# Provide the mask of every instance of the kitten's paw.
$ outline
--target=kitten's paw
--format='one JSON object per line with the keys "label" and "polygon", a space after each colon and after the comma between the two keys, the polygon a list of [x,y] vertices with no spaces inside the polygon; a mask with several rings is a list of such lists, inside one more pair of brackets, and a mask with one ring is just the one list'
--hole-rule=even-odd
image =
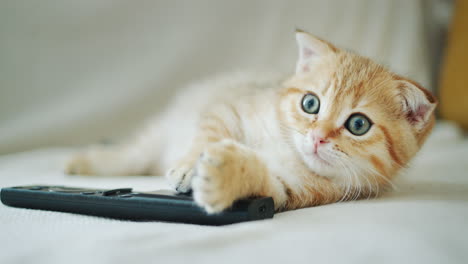
{"label": "kitten's paw", "polygon": [[209,145],[201,155],[197,163],[195,175],[192,182],[193,196],[196,203],[202,207],[209,213],[218,213],[231,206],[236,199],[241,198],[241,191],[238,177],[236,177],[242,169],[242,164],[239,164],[239,152],[235,142],[229,140],[225,140],[220,142]]}
{"label": "kitten's paw", "polygon": [[88,156],[84,153],[79,153],[72,157],[67,163],[65,167],[65,173],[72,175],[93,175],[93,171],[92,168],[91,163]]}
{"label": "kitten's paw", "polygon": [[191,162],[182,162],[175,167],[171,169],[166,173],[166,177],[168,181],[172,188],[181,193],[185,193],[189,192],[192,188],[191,189],[191,184],[192,178],[194,174],[194,164]]}

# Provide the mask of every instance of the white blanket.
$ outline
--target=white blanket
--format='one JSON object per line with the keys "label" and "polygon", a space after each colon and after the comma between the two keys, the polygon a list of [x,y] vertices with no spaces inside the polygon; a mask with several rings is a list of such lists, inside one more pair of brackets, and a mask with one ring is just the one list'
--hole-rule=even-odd
{"label": "white blanket", "polygon": [[[139,223],[64,213],[12,208],[0,205],[0,263],[216,263],[241,263],[254,261],[264,263],[443,263],[465,263],[468,259],[468,158],[468,140],[462,138],[457,129],[449,124],[439,124],[426,147],[411,167],[400,177],[395,190],[378,199],[342,203],[299,210],[277,214],[273,219],[218,227],[156,222]],[[62,172],[63,162],[71,151],[66,149],[45,149],[0,157],[0,186],[42,183],[94,187],[133,187],[138,190],[153,190],[167,187],[162,177],[95,178],[65,176]]]}

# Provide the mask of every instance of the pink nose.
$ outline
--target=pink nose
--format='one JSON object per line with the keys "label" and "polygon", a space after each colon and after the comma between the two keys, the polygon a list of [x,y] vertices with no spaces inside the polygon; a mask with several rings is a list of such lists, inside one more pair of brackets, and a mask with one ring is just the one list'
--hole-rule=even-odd
{"label": "pink nose", "polygon": [[314,153],[317,153],[317,150],[320,145],[325,145],[323,144],[329,143],[329,141],[323,134],[318,132],[319,131],[315,131],[311,133],[311,138],[313,143],[313,147]]}
{"label": "pink nose", "polygon": [[315,138],[315,144],[324,144],[330,142],[324,138],[318,137],[320,138]]}
{"label": "pink nose", "polygon": [[329,141],[325,135],[326,134],[321,131],[312,131],[310,134],[310,136],[314,144],[324,144],[329,142]]}

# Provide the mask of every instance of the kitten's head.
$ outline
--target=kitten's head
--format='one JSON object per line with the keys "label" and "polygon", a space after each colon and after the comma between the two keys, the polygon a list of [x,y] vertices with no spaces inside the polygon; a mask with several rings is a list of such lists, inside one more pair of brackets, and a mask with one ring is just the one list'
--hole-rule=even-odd
{"label": "kitten's head", "polygon": [[434,125],[434,112],[436,101],[432,94],[415,82],[393,73],[368,59],[338,48],[305,32],[298,31],[296,35],[299,51],[299,58],[294,76],[286,82],[280,106],[283,126],[290,134],[294,145],[305,164],[313,171],[322,176],[338,180],[368,185],[370,189],[385,185],[396,173],[401,168],[405,166],[420,148]]}

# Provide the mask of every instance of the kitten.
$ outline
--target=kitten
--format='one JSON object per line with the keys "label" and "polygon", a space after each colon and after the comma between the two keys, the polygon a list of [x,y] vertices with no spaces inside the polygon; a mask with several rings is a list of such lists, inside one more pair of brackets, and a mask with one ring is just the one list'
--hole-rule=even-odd
{"label": "kitten", "polygon": [[415,82],[395,74],[368,59],[338,48],[303,31],[296,31],[296,37],[299,49],[299,57],[294,75],[286,79],[274,75],[246,74],[220,78],[192,86],[178,96],[168,109],[151,122],[149,127],[131,141],[116,147],[95,148],[75,156],[66,167],[69,174],[108,175],[161,174],[164,170],[171,186],[179,192],[193,191],[194,200],[209,213],[220,212],[238,199],[251,196],[272,196],[279,211],[375,196],[388,185],[401,168],[405,167],[421,147],[435,123],[434,112],[436,100],[428,91]]}

